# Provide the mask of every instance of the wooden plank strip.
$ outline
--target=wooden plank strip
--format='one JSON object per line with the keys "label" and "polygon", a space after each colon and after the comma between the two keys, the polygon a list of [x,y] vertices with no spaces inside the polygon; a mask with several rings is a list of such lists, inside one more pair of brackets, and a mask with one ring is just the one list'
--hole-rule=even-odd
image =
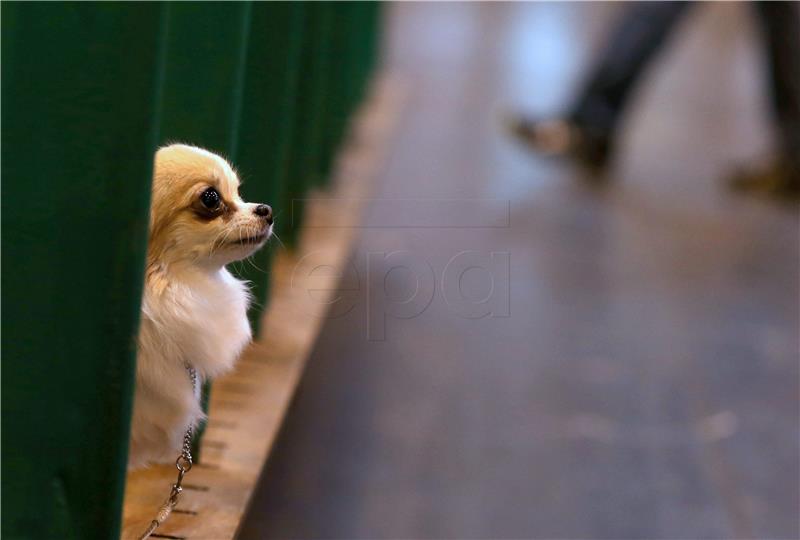
{"label": "wooden plank strip", "polygon": [[[270,450],[333,296],[338,277],[349,255],[371,180],[382,161],[390,134],[402,100],[398,83],[382,77],[376,83],[371,98],[362,107],[356,119],[351,139],[337,163],[333,190],[328,194],[315,194],[307,203],[306,225],[297,252],[280,252],[270,275],[273,290],[269,307],[262,321],[262,338],[247,349],[234,372],[216,381],[211,398],[207,435],[203,442],[203,460],[186,476],[184,490],[176,510],[157,532],[163,538],[199,539],[204,538],[224,539],[233,537]],[[172,463],[129,473],[126,484],[122,539],[138,539],[168,495],[177,471]],[[321,254],[329,271],[317,272],[307,264],[311,254]],[[342,207],[342,200],[350,201],[345,212]]]}

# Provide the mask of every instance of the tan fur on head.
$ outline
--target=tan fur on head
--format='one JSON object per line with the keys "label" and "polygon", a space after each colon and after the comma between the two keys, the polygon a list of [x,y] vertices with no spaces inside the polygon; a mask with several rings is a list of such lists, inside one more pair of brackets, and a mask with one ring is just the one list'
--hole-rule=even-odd
{"label": "tan fur on head", "polygon": [[[223,158],[205,150],[185,145],[172,145],[160,149],[156,155],[150,219],[150,243],[148,253],[148,262],[186,262],[221,265],[246,257],[253,251],[252,245],[238,246],[233,242],[267,233],[268,223],[254,212],[258,204],[243,202],[238,193],[239,180],[233,168]],[[207,212],[200,200],[201,193],[210,188],[217,190],[221,199],[220,210],[216,213]]]}
{"label": "tan fur on head", "polygon": [[135,467],[152,461],[175,460],[180,449],[182,437],[188,425],[194,425],[203,418],[197,395],[193,393],[185,367],[187,363],[196,368],[200,382],[229,370],[252,336],[246,314],[249,299],[246,285],[232,276],[224,265],[248,257],[265,243],[272,230],[271,210],[265,205],[244,202],[238,194],[239,180],[234,170],[223,158],[200,148],[177,144],[161,148],[156,154],[151,206],[150,230],[141,324],[138,340],[137,374],[129,465]]}

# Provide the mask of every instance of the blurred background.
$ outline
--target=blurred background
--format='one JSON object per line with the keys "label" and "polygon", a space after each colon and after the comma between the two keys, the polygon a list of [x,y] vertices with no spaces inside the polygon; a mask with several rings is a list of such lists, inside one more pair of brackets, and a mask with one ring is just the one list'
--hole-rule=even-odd
{"label": "blurred background", "polygon": [[[781,147],[773,109],[767,34],[755,6],[742,3],[697,4],[685,11],[644,68],[628,99],[615,138],[615,148],[602,174],[571,159],[544,156],[507,129],[506,117],[559,118],[574,104],[630,5],[597,3],[398,3],[385,6],[384,69],[405,89],[402,113],[385,166],[376,181],[375,197],[395,204],[371,203],[353,257],[354,308],[327,320],[242,529],[241,538],[798,538],[800,520],[798,430],[798,220],[796,206],[732,189],[727,179],[738,166],[758,162]],[[448,262],[466,251],[486,261],[493,253],[506,255],[508,265],[461,273],[466,297],[499,300],[499,308],[473,319],[441,295]],[[414,298],[412,308],[385,316],[385,335],[371,335],[365,326],[375,316],[365,290],[381,279],[390,303]],[[392,264],[387,254],[400,250],[415,264]],[[436,277],[432,280],[415,272],[426,264]]]}

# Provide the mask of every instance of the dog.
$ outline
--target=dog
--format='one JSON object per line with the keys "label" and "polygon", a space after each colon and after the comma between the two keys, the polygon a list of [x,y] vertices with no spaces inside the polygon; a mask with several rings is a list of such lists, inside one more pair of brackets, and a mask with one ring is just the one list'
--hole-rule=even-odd
{"label": "dog", "polygon": [[[134,469],[151,463],[177,459],[188,426],[194,427],[205,418],[199,400],[199,388],[203,381],[212,379],[230,370],[252,337],[246,311],[251,298],[247,284],[233,277],[224,265],[248,257],[265,244],[273,232],[272,210],[267,204],[245,203],[238,194],[239,180],[233,168],[225,159],[204,149],[182,144],[173,144],[159,149],[155,156],[145,280],[137,345],[136,383],[129,450],[129,468]],[[194,390],[188,367],[194,368],[198,379]]]}

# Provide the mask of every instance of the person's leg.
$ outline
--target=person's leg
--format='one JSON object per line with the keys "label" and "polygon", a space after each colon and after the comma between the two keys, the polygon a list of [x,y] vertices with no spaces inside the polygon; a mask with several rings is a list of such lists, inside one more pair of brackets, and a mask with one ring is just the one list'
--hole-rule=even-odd
{"label": "person's leg", "polygon": [[570,116],[573,121],[607,136],[612,137],[632,90],[647,66],[663,44],[690,3],[686,2],[638,2],[626,6],[626,11],[612,33],[598,60],[596,67],[580,94]]}
{"label": "person's leg", "polygon": [[794,161],[796,165],[800,165],[800,3],[782,2],[757,2],[756,5],[764,25],[768,49],[772,99],[780,137],[780,150],[786,158]]}
{"label": "person's leg", "polygon": [[768,71],[771,101],[777,129],[777,157],[766,165],[741,172],[732,179],[733,188],[782,196],[800,196],[800,5],[790,2],[753,2],[761,20],[768,59]]}
{"label": "person's leg", "polygon": [[513,133],[536,151],[544,154],[574,157],[585,164],[596,167],[604,167],[610,154],[616,129],[632,89],[646,67],[662,45],[681,16],[691,4],[682,2],[640,2],[625,5],[622,18],[615,26],[597,61],[595,68],[579,93],[578,98],[565,117],[546,120],[517,117],[511,118],[509,124]]}
{"label": "person's leg", "polygon": [[756,6],[763,22],[769,59],[769,71],[772,99],[780,136],[781,151],[800,160],[800,3],[782,2],[757,2]]}

